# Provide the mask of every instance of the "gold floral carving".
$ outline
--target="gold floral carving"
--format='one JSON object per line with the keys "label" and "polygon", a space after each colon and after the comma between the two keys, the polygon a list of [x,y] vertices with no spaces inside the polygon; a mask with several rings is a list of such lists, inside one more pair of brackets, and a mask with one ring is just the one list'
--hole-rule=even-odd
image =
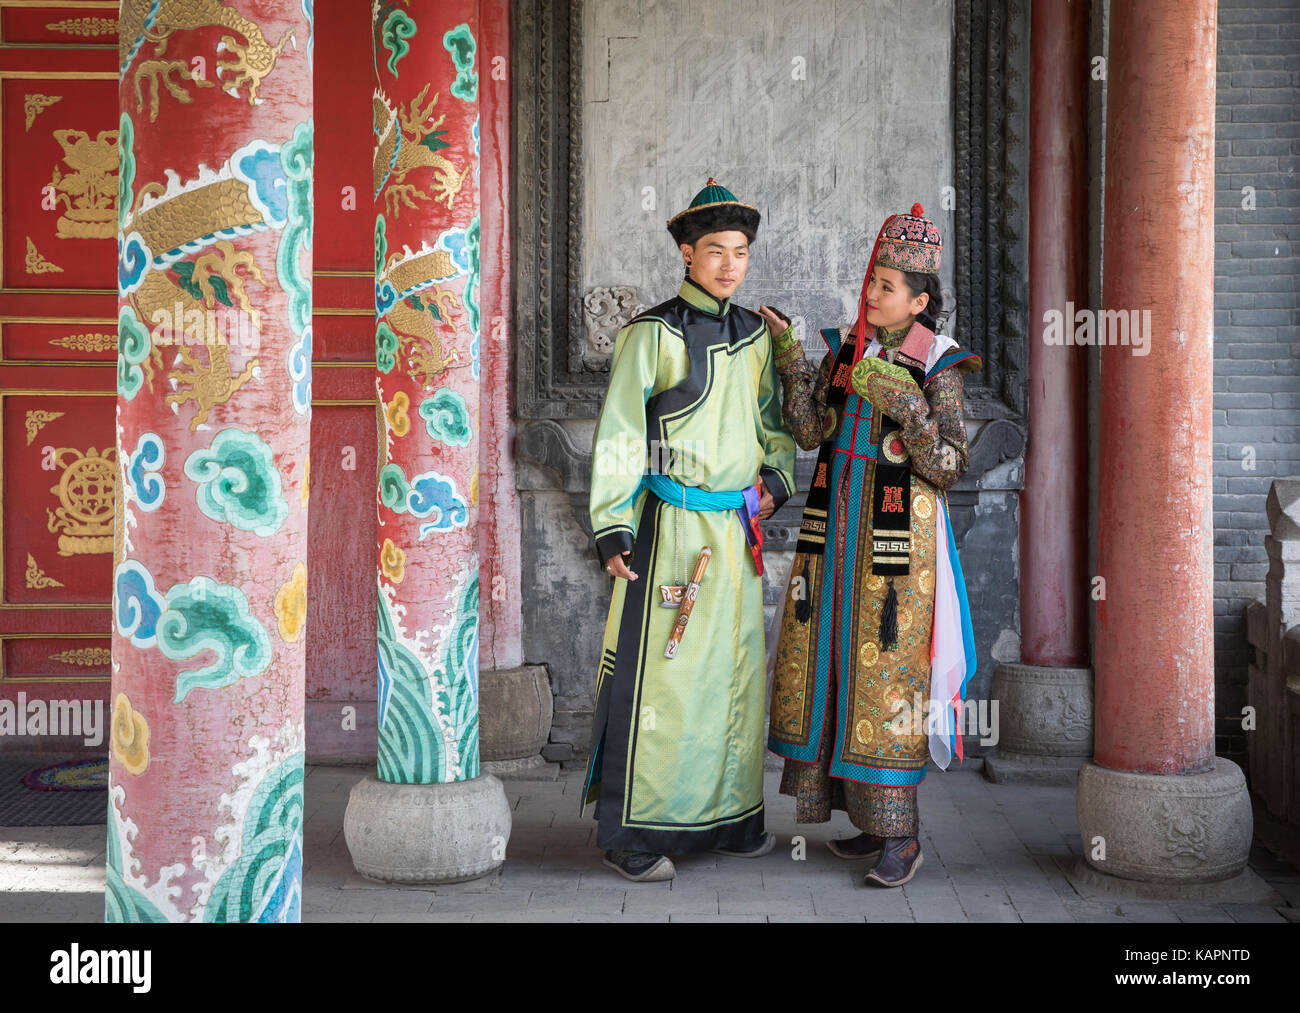
{"label": "gold floral carving", "polygon": [[47,576],[34,560],[30,552],[27,556],[27,563],[25,573],[25,584],[28,589],[42,589],[52,587],[60,587],[65,586],[60,582]]}
{"label": "gold floral carving", "polygon": [[44,410],[28,410],[26,414],[25,425],[27,437],[27,445],[30,446],[34,441],[41,428],[47,424],[63,416],[64,412],[52,412]]}
{"label": "gold floral carving", "polygon": [[59,238],[112,238],[116,236],[117,221],[118,161],[118,130],[101,130],[93,140],[85,131],[65,129],[53,131],[53,136],[64,151],[63,162],[74,170],[66,175],[55,164],[49,186],[54,189],[56,202],[61,202],[65,210],[58,220],[56,233]]}
{"label": "gold floral carving", "polygon": [[61,21],[45,24],[47,30],[76,36],[91,37],[116,34],[118,21],[114,18],[94,17],[66,18]]}
{"label": "gold floral carving", "polygon": [[26,241],[25,269],[28,274],[39,274],[55,272],[63,272],[62,268],[46,260],[37,250],[31,237],[27,236]]}
{"label": "gold floral carving", "polygon": [[101,352],[116,349],[117,339],[115,335],[95,332],[80,334],[68,335],[57,338],[50,339],[49,343],[55,346],[77,351],[90,352]]}
{"label": "gold floral carving", "polygon": [[49,655],[49,659],[60,662],[85,667],[91,667],[107,665],[111,662],[111,649],[102,647],[91,647],[66,650]]}
{"label": "gold floral carving", "polygon": [[30,130],[37,116],[47,108],[61,100],[63,96],[54,96],[37,93],[32,93],[25,96],[24,104],[25,122],[25,129]]}

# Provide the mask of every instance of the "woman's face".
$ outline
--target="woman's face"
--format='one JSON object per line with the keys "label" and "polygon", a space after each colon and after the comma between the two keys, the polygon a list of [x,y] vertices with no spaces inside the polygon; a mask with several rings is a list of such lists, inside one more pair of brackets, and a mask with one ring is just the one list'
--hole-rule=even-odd
{"label": "woman's face", "polygon": [[888,330],[895,330],[905,324],[910,324],[916,315],[923,310],[928,302],[928,295],[923,294],[913,297],[904,280],[903,272],[893,268],[875,266],[872,271],[867,288],[867,323]]}

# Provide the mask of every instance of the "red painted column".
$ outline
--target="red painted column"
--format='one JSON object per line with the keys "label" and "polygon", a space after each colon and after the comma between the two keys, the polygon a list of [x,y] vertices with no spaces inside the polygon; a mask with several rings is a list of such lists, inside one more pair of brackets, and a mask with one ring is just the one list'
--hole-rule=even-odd
{"label": "red painted column", "polygon": [[312,181],[313,150],[311,21],[300,0],[230,0],[222,5],[126,3],[121,8],[118,234],[117,484],[113,595],[112,694],[105,911],[108,921],[298,921],[301,899],[309,447],[311,411]]}
{"label": "red painted column", "polygon": [[1149,0],[1112,6],[1108,76],[1104,238],[1104,307],[1150,314],[1148,355],[1133,355],[1133,347],[1103,346],[1101,373],[1098,569],[1105,582],[1105,599],[1097,602],[1095,760],[1103,767],[1150,774],[1205,771],[1214,766],[1213,712],[1212,349],[1214,254],[1213,222],[1216,19],[1215,0]]}
{"label": "red painted column", "polygon": [[1087,109],[1088,105],[1088,0],[1036,0],[1032,12],[1031,66],[1030,273],[1030,316],[1033,338],[1029,346],[1028,442],[1025,459],[1025,485],[1020,500],[1020,595],[1022,663],[1041,666],[1087,666],[1089,662],[1088,628],[1087,531],[1088,520],[1087,345],[1048,344],[1044,337],[1049,313],[1073,318],[1066,305],[1087,309],[1088,201]]}
{"label": "red painted column", "polygon": [[510,809],[500,780],[481,770],[479,740],[480,522],[483,359],[480,94],[484,71],[478,0],[388,0],[372,7],[374,51],[376,379],[384,420],[379,449],[378,640],[379,717],[377,776],[353,785],[344,819],[344,837],[357,870],[377,880],[404,882],[457,882],[483,875],[502,865],[511,826]]}
{"label": "red painted column", "polygon": [[482,267],[482,384],[480,448],[480,665],[484,671],[508,669],[522,663],[522,640],[520,499],[516,488],[513,452],[513,329],[510,314],[510,177],[511,167],[510,124],[511,108],[509,0],[480,0],[481,50],[480,92]]}
{"label": "red painted column", "polygon": [[380,447],[377,563],[379,595],[379,778],[390,783],[424,784],[468,780],[479,777],[478,691],[481,354],[479,172],[479,85],[481,72],[475,0],[420,0],[410,5],[376,5],[373,16],[375,161],[374,166],[377,357],[377,391],[384,410],[385,432]]}

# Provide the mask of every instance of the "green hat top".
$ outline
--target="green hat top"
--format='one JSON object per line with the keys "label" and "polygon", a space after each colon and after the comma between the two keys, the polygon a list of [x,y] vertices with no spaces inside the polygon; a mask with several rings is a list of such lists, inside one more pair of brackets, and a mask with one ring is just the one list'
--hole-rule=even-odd
{"label": "green hat top", "polygon": [[695,196],[689,207],[693,209],[707,204],[728,203],[740,203],[728,189],[717,183],[715,178],[709,177],[705,187]]}

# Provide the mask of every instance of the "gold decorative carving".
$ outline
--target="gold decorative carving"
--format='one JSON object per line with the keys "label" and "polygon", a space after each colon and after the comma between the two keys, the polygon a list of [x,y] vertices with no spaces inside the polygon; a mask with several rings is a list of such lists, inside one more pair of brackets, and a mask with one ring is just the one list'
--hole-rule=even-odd
{"label": "gold decorative carving", "polygon": [[34,560],[30,552],[27,556],[27,564],[25,572],[25,581],[27,589],[42,589],[52,587],[64,587],[62,583],[47,576]]}
{"label": "gold decorative carving", "polygon": [[56,195],[55,200],[63,203],[66,212],[57,220],[57,237],[62,238],[112,238],[116,237],[117,221],[118,161],[118,130],[101,130],[93,141],[86,131],[65,129],[53,131],[53,136],[64,151],[63,161],[75,171],[69,174],[62,174],[57,164],[53,169],[50,184]]}
{"label": "gold decorative carving", "polygon": [[[374,192],[383,191],[388,212],[394,218],[400,217],[400,207],[418,208],[416,201],[442,203],[450,210],[472,167],[469,163],[461,171],[449,160],[435,151],[447,145],[440,140],[440,128],[445,120],[445,114],[432,118],[439,99],[437,92],[427,106],[423,103],[430,86],[426,84],[419,94],[408,103],[404,111],[401,107],[394,108],[382,91],[372,95],[373,129],[377,138],[373,169]],[[428,167],[432,169],[432,195],[405,180],[412,171]]]}
{"label": "gold decorative carving", "polygon": [[25,268],[28,274],[40,274],[54,272],[62,273],[62,268],[46,260],[37,250],[31,236],[26,236],[26,245]]}
{"label": "gold decorative carving", "polygon": [[194,100],[178,81],[174,81],[168,76],[174,73],[180,81],[190,81],[201,87],[215,87],[215,83],[201,77],[195,77],[192,70],[184,60],[149,59],[139,62],[135,77],[136,109],[138,113],[143,110],[144,99],[142,91],[142,80],[148,83],[150,95],[150,122],[156,122],[159,109],[160,87],[164,87],[168,93],[183,103],[190,103]]}
{"label": "gold decorative carving", "polygon": [[48,656],[49,660],[85,667],[91,667],[107,665],[111,662],[111,649],[100,647],[90,647],[65,650]]}
{"label": "gold decorative carving", "polygon": [[70,335],[50,339],[49,344],[71,350],[87,352],[99,352],[108,351],[116,348],[117,340],[116,335],[96,332]]}
{"label": "gold decorative carving", "polygon": [[63,96],[54,96],[37,93],[32,93],[25,96],[24,104],[25,122],[25,129],[29,131],[38,115],[50,106],[60,101]]}
{"label": "gold decorative carving", "polygon": [[[230,59],[218,60],[216,71],[222,90],[236,98],[240,98],[240,88],[247,85],[247,102],[256,106],[261,100],[258,93],[263,81],[273,70],[280,55],[291,41],[298,44],[291,29],[272,45],[258,24],[235,11],[221,0],[162,0],[160,8],[150,24],[146,24],[150,10],[149,4],[137,3],[123,5],[118,31],[119,49],[124,66],[134,40],[143,37],[155,46],[154,58],[164,56],[169,38],[176,32],[216,28],[225,29],[218,52],[232,55]],[[136,69],[136,94],[140,96],[140,76],[148,78],[166,70],[171,61],[153,60],[142,62]],[[164,80],[164,85],[175,95],[172,84]],[[156,96],[158,90],[156,82],[150,82]],[[231,32],[243,36],[242,42]],[[198,82],[207,87],[211,82]]]}
{"label": "gold decorative carving", "polygon": [[186,347],[179,347],[177,351],[179,360],[188,369],[174,368],[167,374],[178,390],[165,396],[166,403],[177,406],[194,401],[198,409],[189,426],[192,432],[206,421],[212,408],[217,405],[226,403],[252,376],[261,359],[255,357],[246,362],[240,373],[231,373],[228,350],[224,345],[211,345],[206,350],[207,363],[202,362]]}
{"label": "gold decorative carving", "polygon": [[[64,470],[58,485],[49,490],[60,498],[61,506],[55,511],[47,510],[49,532],[59,532],[59,554],[66,555],[113,553],[114,494],[116,486],[116,447],[106,448],[102,454],[92,446],[84,454],[75,448],[56,449],[54,462]],[[64,458],[68,455],[76,455],[65,465]]]}
{"label": "gold decorative carving", "polygon": [[42,410],[27,410],[25,424],[27,436],[27,446],[31,445],[42,427],[50,422],[66,414],[62,412],[53,412]]}
{"label": "gold decorative carving", "polygon": [[47,30],[76,36],[91,37],[117,34],[117,18],[87,17],[81,17],[45,24]]}

